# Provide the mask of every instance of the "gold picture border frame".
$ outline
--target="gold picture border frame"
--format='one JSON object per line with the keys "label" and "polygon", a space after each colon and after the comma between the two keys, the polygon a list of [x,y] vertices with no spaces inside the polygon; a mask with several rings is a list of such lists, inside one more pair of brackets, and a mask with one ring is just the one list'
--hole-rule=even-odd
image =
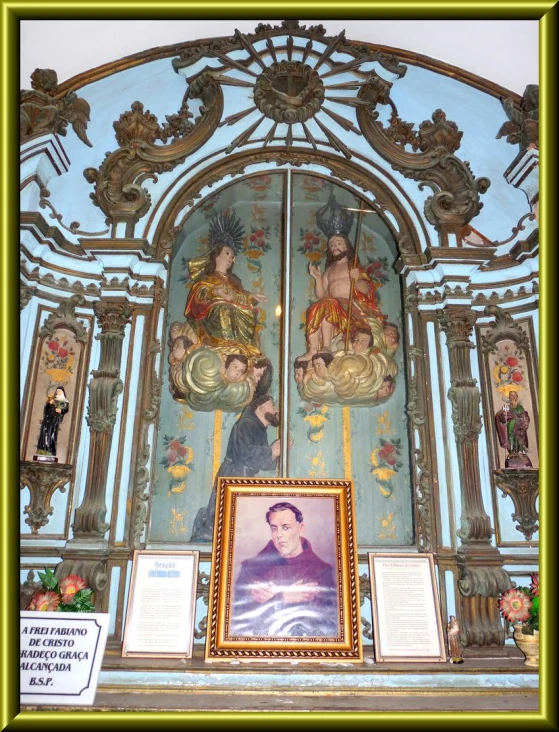
{"label": "gold picture border frame", "polygon": [[[214,536],[208,611],[208,628],[205,655],[205,661],[216,662],[245,660],[265,662],[282,662],[294,660],[308,662],[363,662],[360,623],[358,557],[354,516],[354,492],[352,480],[273,479],[244,478],[219,478],[217,488]],[[236,501],[238,497],[269,497],[271,504],[281,501],[296,502],[297,498],[334,498],[336,507],[335,516],[335,536],[331,538],[335,542],[337,561],[340,639],[323,641],[320,637],[290,640],[283,638],[276,639],[249,638],[228,640],[226,636],[226,622],[232,594],[233,572],[233,555],[236,528],[235,517]]]}
{"label": "gold picture border frame", "polygon": [[[390,662],[405,663],[446,662],[447,658],[442,624],[441,605],[437,587],[433,553],[408,553],[372,552],[368,554],[371,589],[371,602],[373,625],[374,655],[376,663]],[[439,646],[439,652],[437,656],[421,656],[417,655],[403,656],[389,656],[381,654],[378,641],[380,637],[379,626],[381,615],[377,606],[377,594],[375,580],[374,561],[377,558],[412,561],[427,561],[429,565],[429,573],[431,581],[431,586],[435,609],[435,616],[437,627],[437,634]]]}
{"label": "gold picture border frame", "polygon": [[[197,595],[199,564],[199,550],[154,550],[148,549],[134,551],[125,622],[121,656],[125,658],[170,658],[187,659],[192,658],[194,649],[194,633]],[[130,630],[130,622],[135,594],[139,563],[139,556],[163,556],[168,559],[178,556],[193,556],[193,578],[188,608],[190,612],[190,649],[185,653],[165,652],[125,651]]]}

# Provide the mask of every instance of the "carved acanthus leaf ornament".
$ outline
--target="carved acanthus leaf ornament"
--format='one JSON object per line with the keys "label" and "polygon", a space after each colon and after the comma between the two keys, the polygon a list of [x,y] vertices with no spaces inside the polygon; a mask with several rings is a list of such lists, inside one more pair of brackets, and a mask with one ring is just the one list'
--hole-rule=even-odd
{"label": "carved acanthus leaf ornament", "polygon": [[[220,87],[209,72],[201,75],[189,86],[178,113],[166,116],[166,123],[159,124],[155,115],[146,110],[141,102],[135,101],[130,110],[121,115],[114,125],[119,149],[107,154],[99,169],[89,167],[83,172],[86,180],[95,185],[95,192],[90,195],[93,201],[106,214],[108,223],[126,222],[126,236],[132,236],[135,223],[149,210],[151,203],[149,194],[141,184],[150,178],[156,180],[155,175],[170,171],[209,139],[217,127],[223,111],[223,96]],[[188,100],[195,98],[202,100],[201,116],[193,123],[193,116],[188,107]],[[157,141],[167,143],[157,145]]]}
{"label": "carved acanthus leaf ornament", "polygon": [[[459,159],[456,155],[463,134],[454,122],[447,120],[445,112],[437,108],[430,119],[421,122],[417,131],[413,131],[413,124],[401,121],[390,95],[392,83],[380,78],[373,70],[366,84],[362,86],[358,96],[362,103],[356,110],[359,126],[370,145],[390,163],[393,168],[405,176],[430,186],[434,193],[425,200],[424,209],[427,220],[436,227],[443,239],[443,245],[447,243],[445,238],[447,233],[456,232],[478,214],[482,207],[479,197],[489,189],[490,182],[488,178],[475,178],[468,163]],[[387,128],[378,120],[379,114],[377,109],[378,105],[389,105],[393,111]],[[409,144],[414,152],[404,149]]]}

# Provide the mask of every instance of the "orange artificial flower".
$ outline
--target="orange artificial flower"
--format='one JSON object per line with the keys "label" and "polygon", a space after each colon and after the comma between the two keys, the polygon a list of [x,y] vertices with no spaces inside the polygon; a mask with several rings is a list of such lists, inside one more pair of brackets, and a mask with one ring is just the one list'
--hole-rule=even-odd
{"label": "orange artificial flower", "polygon": [[499,608],[502,615],[505,619],[511,623],[525,622],[530,617],[531,603],[530,597],[519,589],[511,588],[502,594],[499,600]]}
{"label": "orange artificial flower", "polygon": [[60,602],[59,595],[55,592],[48,590],[44,592],[38,592],[34,594],[27,608],[28,610],[47,611],[56,611]]}
{"label": "orange artificial flower", "polygon": [[79,590],[86,589],[87,586],[83,579],[77,575],[72,574],[60,580],[59,585],[60,591],[62,595],[62,601],[66,604],[70,604],[73,602],[74,596]]}

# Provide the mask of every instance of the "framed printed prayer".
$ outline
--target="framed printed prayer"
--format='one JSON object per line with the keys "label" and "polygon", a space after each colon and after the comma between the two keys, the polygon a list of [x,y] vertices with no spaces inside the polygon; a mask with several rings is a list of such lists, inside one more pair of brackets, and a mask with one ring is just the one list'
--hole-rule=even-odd
{"label": "framed printed prayer", "polygon": [[197,551],[147,551],[136,551],[134,555],[122,653],[123,657],[191,658],[192,654],[199,556]]}
{"label": "framed printed prayer", "polygon": [[435,577],[432,554],[370,553],[369,558],[375,658],[377,662],[411,661],[422,662],[426,661],[445,662],[446,658],[439,599]]}
{"label": "framed printed prayer", "polygon": [[218,482],[208,617],[206,660],[211,662],[244,659],[256,661],[283,661],[287,660],[360,662],[362,658],[360,635],[357,551],[355,535],[352,481],[342,480],[220,478]]}

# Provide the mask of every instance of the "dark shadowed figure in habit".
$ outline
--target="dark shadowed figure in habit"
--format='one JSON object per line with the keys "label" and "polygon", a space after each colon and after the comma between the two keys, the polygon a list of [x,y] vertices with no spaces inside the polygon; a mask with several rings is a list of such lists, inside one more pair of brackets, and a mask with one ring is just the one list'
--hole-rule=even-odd
{"label": "dark shadowed figure in habit", "polygon": [[257,397],[244,411],[232,429],[229,439],[225,458],[217,474],[207,507],[200,509],[194,522],[191,541],[204,542],[212,542],[217,486],[217,478],[222,477],[255,477],[258,472],[275,470],[281,451],[281,443],[278,438],[269,446],[266,429],[270,426],[279,427],[279,412],[270,394]]}
{"label": "dark shadowed figure in habit", "polygon": [[37,445],[37,454],[55,456],[56,454],[58,432],[64,416],[69,410],[69,403],[63,387],[57,387],[53,396],[48,398],[44,408],[44,412]]}
{"label": "dark shadowed figure in habit", "polygon": [[243,561],[235,587],[229,636],[290,637],[329,637],[339,635],[337,591],[333,567],[315,554],[309,541],[303,535],[305,527],[301,511],[291,503],[283,502],[272,505],[265,516],[271,531],[271,540],[255,557]]}

